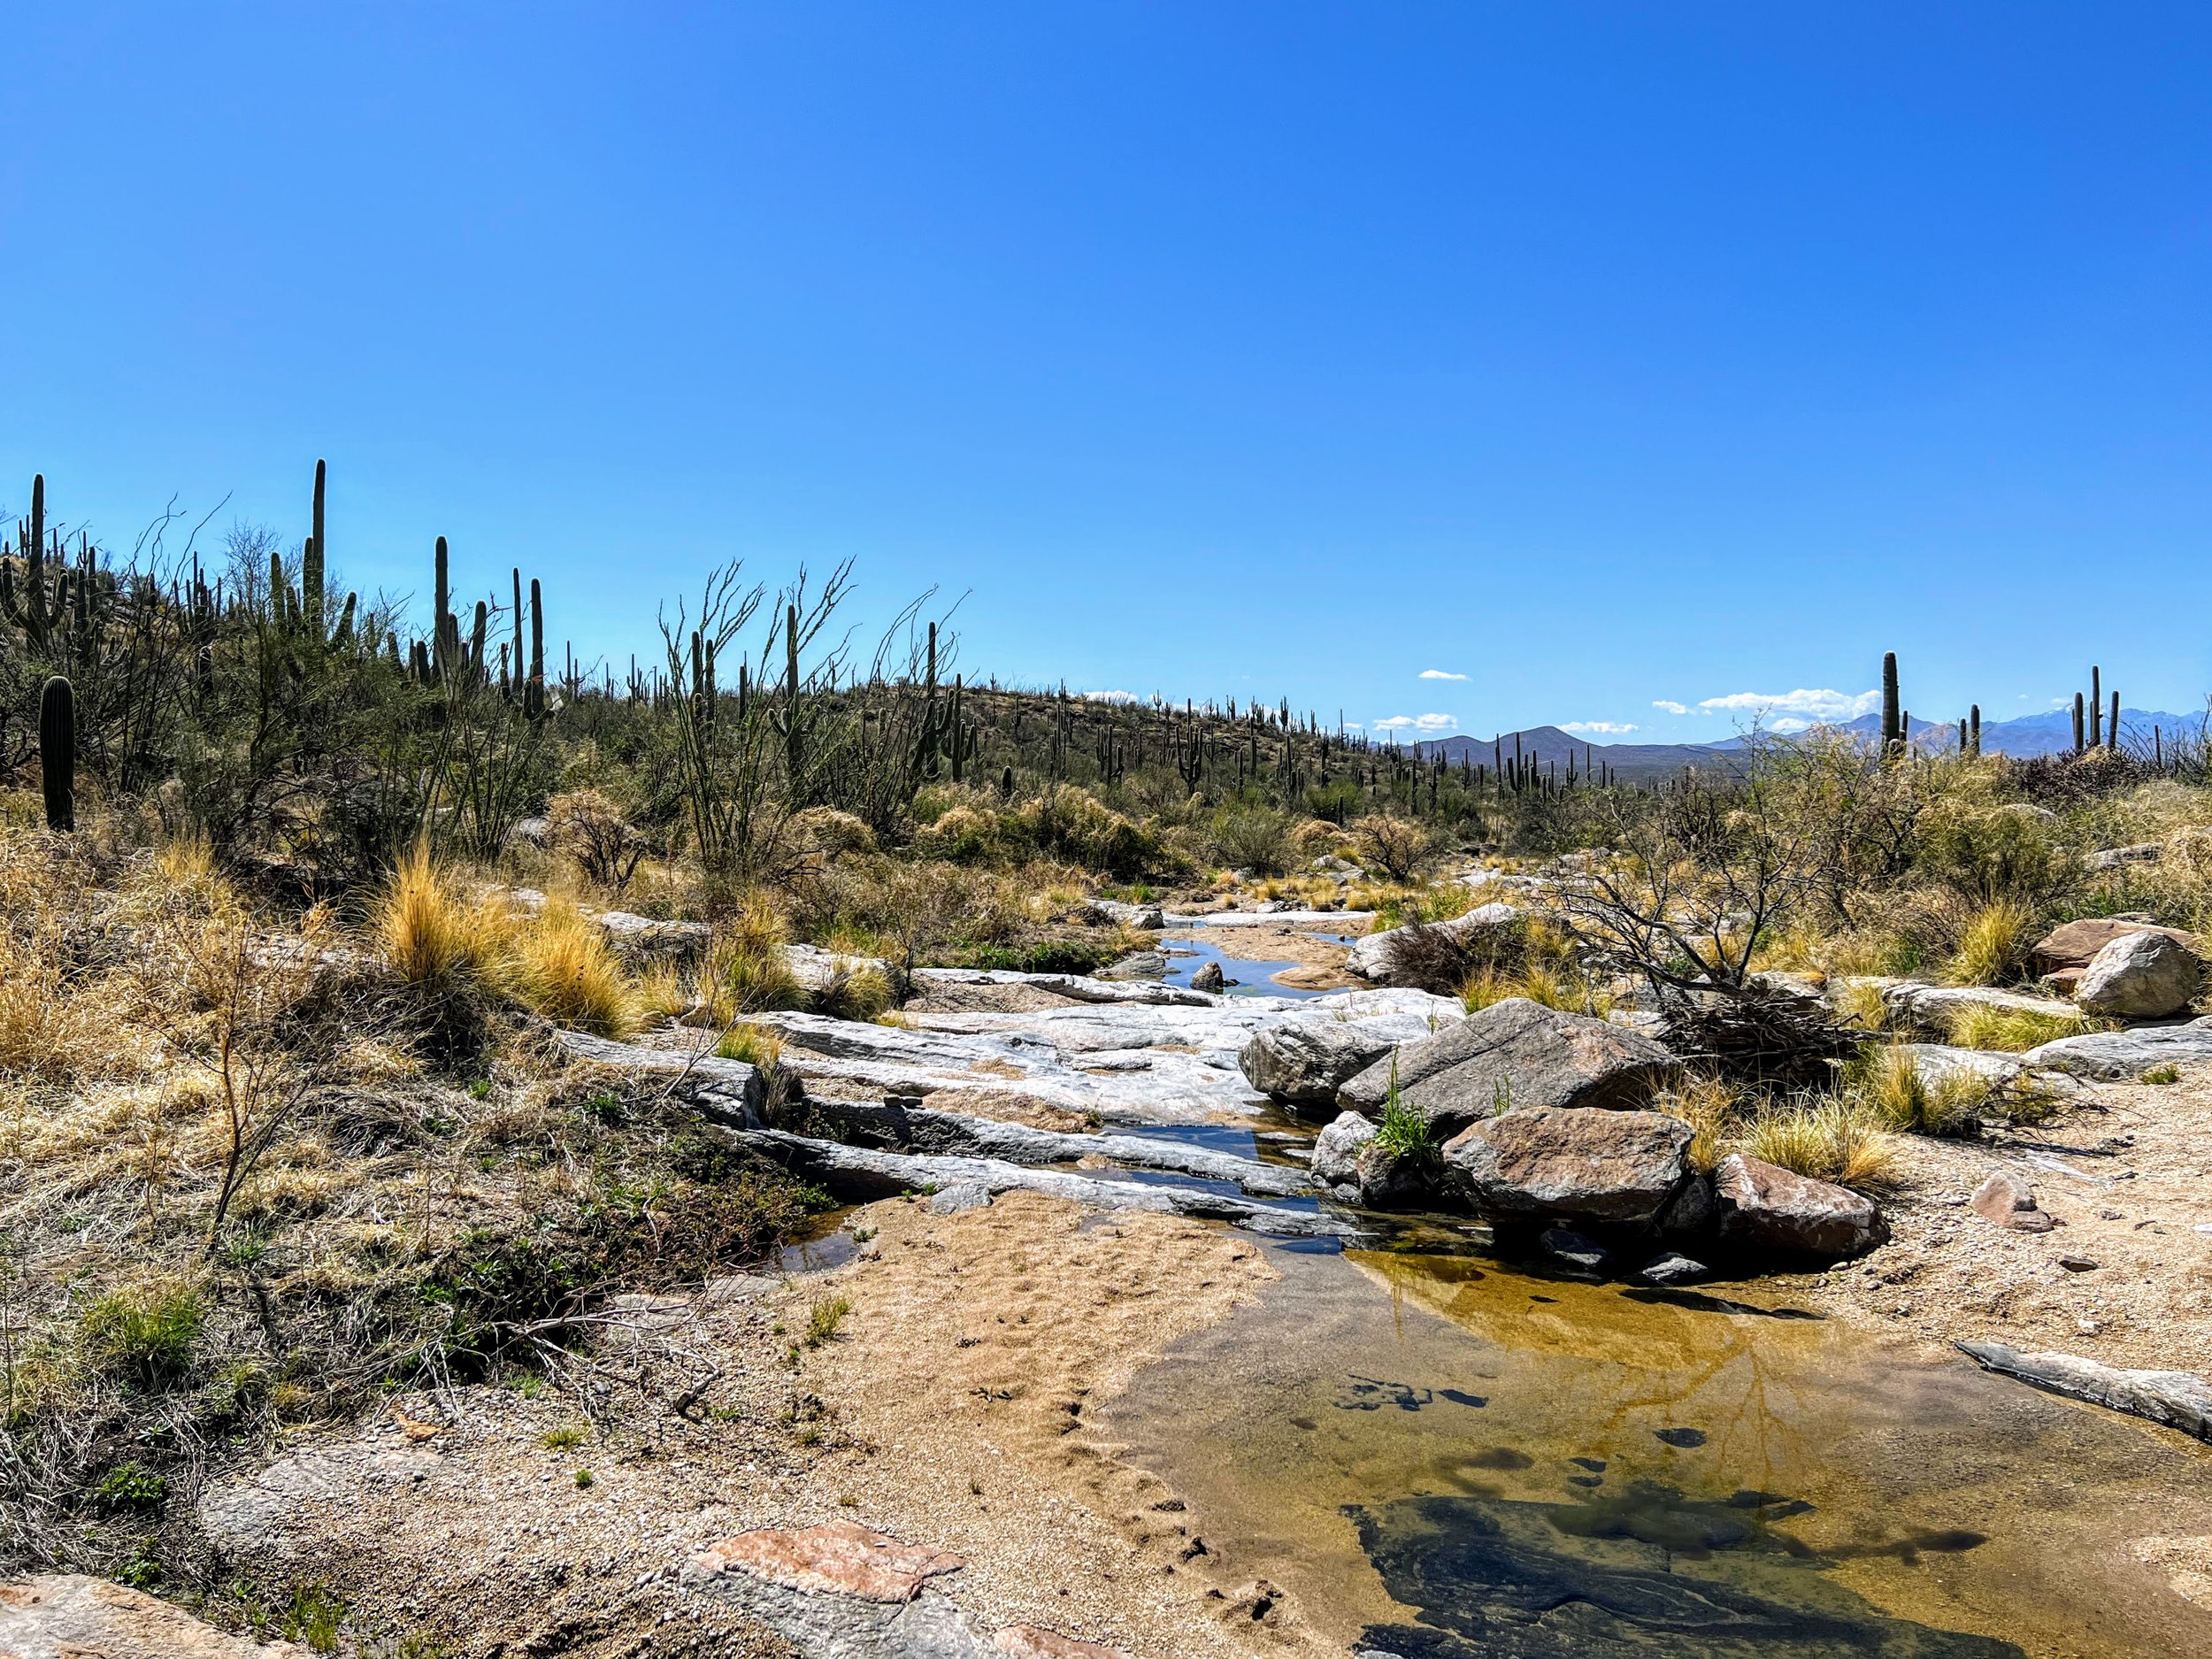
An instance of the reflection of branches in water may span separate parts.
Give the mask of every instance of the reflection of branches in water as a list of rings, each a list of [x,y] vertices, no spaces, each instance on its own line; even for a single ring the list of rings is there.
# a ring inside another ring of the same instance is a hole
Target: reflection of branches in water
[[[1808,1339],[1827,1345],[1831,1337],[1808,1324],[1691,1308],[1636,1297],[1617,1288],[1543,1281],[1557,1300],[1540,1317],[1514,1304],[1534,1282],[1509,1272],[1415,1257],[1377,1256],[1362,1260],[1390,1288],[1394,1315],[1407,1299],[1437,1312],[1461,1332],[1502,1348],[1519,1364],[1548,1372],[1536,1388],[1496,1390],[1495,1403],[1509,1407],[1516,1395],[1547,1413],[1563,1407],[1565,1418],[1593,1435],[1612,1435],[1624,1456],[1656,1417],[1671,1416],[1705,1432],[1712,1467],[1740,1486],[1771,1486],[1800,1480],[1826,1460],[1831,1437],[1822,1425],[1824,1387],[1817,1367],[1808,1363]]]

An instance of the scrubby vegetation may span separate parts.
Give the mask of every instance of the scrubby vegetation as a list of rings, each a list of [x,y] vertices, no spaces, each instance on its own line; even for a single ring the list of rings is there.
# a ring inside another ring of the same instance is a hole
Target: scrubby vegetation
[[[1224,893],[1367,909],[1406,929],[1394,971],[1476,1009],[1512,995],[1582,1012],[1656,1012],[1694,1064],[1676,1100],[1706,1164],[1738,1149],[1832,1179],[1878,1184],[1896,1167],[1895,1134],[1955,1134],[2044,1105],[1955,1082],[1930,1085],[1888,1038],[1878,988],[1838,988],[1829,1007],[1776,988],[1905,972],[1964,985],[2021,984],[2040,931],[2072,916],[2141,912],[2186,928],[2212,923],[2212,796],[2200,752],[2096,750],[2051,763],[1883,753],[1826,736],[1750,745],[1740,772],[1637,789],[1518,759],[1449,765],[1272,707],[1110,703],[969,681],[925,595],[861,658],[836,624],[849,572],[770,593],[725,570],[670,612],[651,668],[549,664],[538,583],[457,602],[442,543],[421,628],[395,602],[343,594],[329,558],[319,477],[306,547],[240,526],[213,573],[154,533],[119,560],[49,526],[36,490],[0,609],[0,1552],[150,1579],[183,1534],[167,1515],[215,1453],[455,1376],[518,1383],[586,1370],[585,1323],[612,1289],[655,1289],[758,1256],[822,1202],[778,1171],[741,1162],[657,1098],[562,1056],[553,1026],[618,1036],[675,1019],[773,1074],[778,1040],[753,1018],[787,1009],[892,1021],[908,975],[928,964],[1087,972],[1140,942],[1091,903]],[[596,912],[706,926],[695,953],[624,955]],[[1551,880],[1539,914],[1462,935],[1447,926],[1532,871]],[[1977,1047],[2024,1048],[2059,1032],[2047,1018],[1980,1010],[1953,1029]],[[1386,1150],[1432,1163],[1426,1123],[1393,1110],[1378,1136]],[[2144,841],[2163,856],[2093,869],[2087,851]],[[835,1340],[849,1308],[823,1302],[803,1340]],[[795,972],[792,944],[817,947],[821,974]]]

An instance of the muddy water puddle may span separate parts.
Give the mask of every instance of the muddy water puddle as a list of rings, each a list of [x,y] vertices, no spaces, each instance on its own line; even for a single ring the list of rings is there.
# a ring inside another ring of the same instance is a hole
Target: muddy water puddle
[[[1804,1659],[1840,1654],[1924,1659],[2212,1654],[2212,1611],[2185,1600],[2135,1552],[2138,1541],[2212,1535],[2212,1450],[2151,1426],[2051,1398],[1939,1356],[1889,1348],[1794,1304],[1786,1280],[1683,1294],[1534,1277],[1472,1256],[1271,1252],[1284,1277],[1259,1302],[1177,1347],[1107,1413],[1107,1431],[1188,1499],[1198,1533],[1237,1571],[1273,1578],[1329,1640],[1416,1659]]]

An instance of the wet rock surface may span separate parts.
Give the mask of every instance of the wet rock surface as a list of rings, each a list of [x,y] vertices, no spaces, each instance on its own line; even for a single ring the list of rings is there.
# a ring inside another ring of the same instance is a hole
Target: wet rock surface
[[[1964,1341],[1956,1346],[1982,1366],[2047,1390],[2156,1422],[2202,1440],[2212,1440],[2212,1383],[2193,1371],[2123,1369],[2055,1351],[2023,1352],[1993,1341]]]
[[[1453,1495],[1410,1497],[1350,1510],[1365,1549],[1396,1601],[1420,1609],[1418,1623],[1370,1626],[1363,1645],[1411,1659],[1828,1659],[1843,1653],[1878,1655],[1882,1659],[2022,1659],[2022,1649],[2004,1640],[1937,1630],[1887,1615],[1827,1573],[1831,1563],[1769,1525],[1760,1505],[1694,1499],[1662,1482],[1640,1480],[1579,1503],[1558,1504]]]

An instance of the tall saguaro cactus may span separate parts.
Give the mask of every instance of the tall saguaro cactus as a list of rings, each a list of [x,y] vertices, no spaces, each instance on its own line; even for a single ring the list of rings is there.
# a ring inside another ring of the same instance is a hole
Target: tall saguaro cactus
[[[45,814],[49,828],[57,831],[74,830],[75,705],[73,685],[65,677],[56,675],[46,680],[40,698],[39,749]]]
[[[23,533],[24,581],[19,594],[12,565],[0,559],[0,615],[22,630],[30,649],[42,653],[47,649],[52,631],[64,619],[67,608],[65,574],[58,572],[50,594],[47,578],[44,484],[42,473],[34,477],[30,517]]]
[[[309,630],[321,639],[326,560],[326,465],[320,457],[316,464],[311,504],[311,534],[303,556],[302,578],[303,610]]]
[[[2087,703],[2087,748],[2095,749],[2104,746],[2101,726],[2103,699],[2100,666],[2092,665]]]
[[[1905,739],[1901,723],[1897,657],[1893,651],[1884,654],[1881,694],[1881,743],[1885,755],[1894,753]]]

